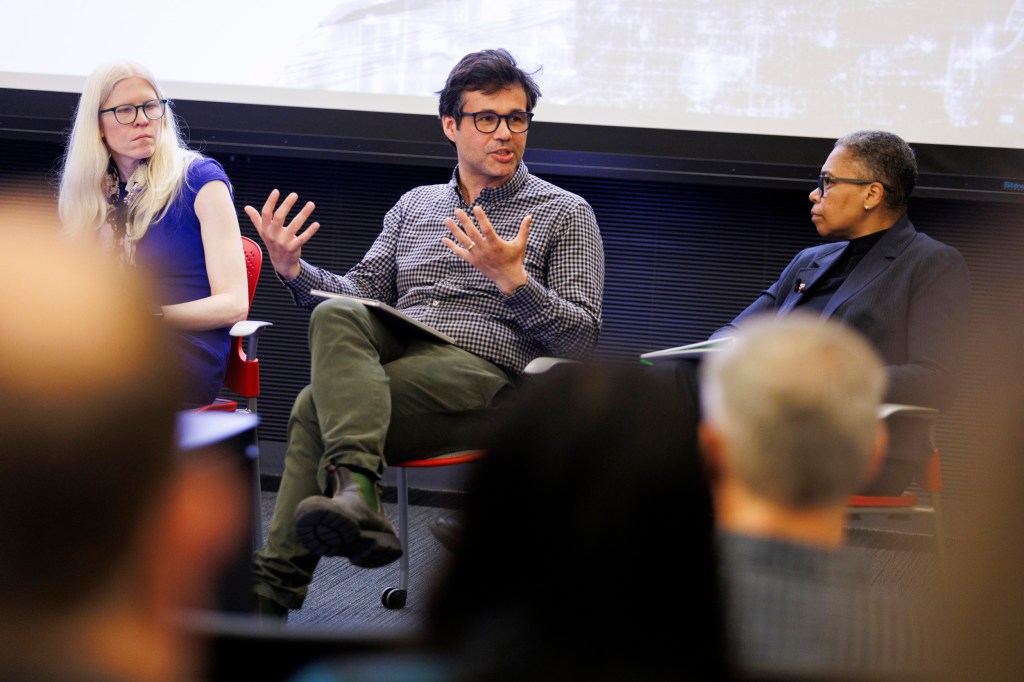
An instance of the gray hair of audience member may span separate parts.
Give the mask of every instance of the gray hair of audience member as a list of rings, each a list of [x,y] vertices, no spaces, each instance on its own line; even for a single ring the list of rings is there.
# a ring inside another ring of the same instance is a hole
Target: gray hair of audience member
[[[879,422],[877,413],[888,381],[879,356],[861,335],[841,323],[795,313],[780,318],[766,317],[751,321],[737,333],[734,343],[723,351],[709,354],[700,368],[702,418],[722,435],[730,462],[743,483],[753,492],[776,503],[795,508],[808,508],[839,503],[862,487],[869,474]]]
[[[915,153],[908,143],[900,137],[892,133],[876,130],[864,130],[847,134],[836,141],[834,147],[843,147],[849,150],[859,163],[863,165],[867,178],[882,183],[885,188],[883,202],[886,207],[901,214],[906,212],[910,196],[916,186],[918,171]]]
[[[131,269],[112,268],[109,259],[56,235],[56,228],[19,222],[15,229],[0,227],[0,248],[11,256],[0,270],[0,315],[5,330],[0,335],[0,619],[5,626],[50,618],[53,613],[69,613],[96,600],[113,581],[124,580],[141,525],[155,499],[160,499],[172,471],[178,377],[162,327],[145,304],[148,288]]]
[[[457,125],[461,125],[461,113],[466,92],[480,91],[488,96],[508,87],[520,85],[526,94],[526,111],[532,111],[541,95],[539,87],[531,74],[519,67],[515,58],[504,48],[483,50],[465,55],[450,73],[443,88],[439,92],[439,117],[449,116],[455,118]]]

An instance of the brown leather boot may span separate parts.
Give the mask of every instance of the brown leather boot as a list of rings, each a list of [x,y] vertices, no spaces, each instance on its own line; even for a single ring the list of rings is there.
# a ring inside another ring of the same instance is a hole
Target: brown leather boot
[[[398,559],[402,553],[397,535],[386,513],[374,511],[364,498],[358,486],[352,479],[351,472],[343,467],[334,467],[329,473],[333,483],[334,497],[318,495],[309,497],[297,504],[294,518],[299,540],[313,554],[324,556],[345,556],[356,566],[367,568],[384,566]]]

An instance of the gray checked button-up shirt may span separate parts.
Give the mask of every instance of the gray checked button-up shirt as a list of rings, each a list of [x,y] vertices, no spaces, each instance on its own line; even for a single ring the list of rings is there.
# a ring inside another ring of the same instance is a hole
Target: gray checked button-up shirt
[[[513,177],[501,187],[484,189],[473,205],[481,205],[499,236],[507,241],[515,237],[524,216],[533,215],[525,258],[529,282],[509,298],[500,293],[495,284],[445,246],[440,238],[450,234],[443,221],[460,208],[472,214],[459,192],[457,167],[449,184],[422,186],[407,192],[385,216],[383,229],[361,261],[341,276],[302,261],[299,277],[287,283],[297,304],[311,309],[323,300],[308,293],[315,289],[379,300],[454,338],[459,346],[518,374],[532,358],[543,355],[580,359],[595,347],[600,329],[604,273],[603,244],[593,210],[584,199],[530,174],[522,162]]]

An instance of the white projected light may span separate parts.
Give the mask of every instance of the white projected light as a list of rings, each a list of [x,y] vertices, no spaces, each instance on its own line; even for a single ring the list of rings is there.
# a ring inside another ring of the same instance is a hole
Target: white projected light
[[[858,0],[522,0],[517,3],[484,3],[461,0],[375,0],[276,2],[220,2],[180,0],[172,5],[136,5],[102,13],[76,3],[27,3],[17,6],[18,30],[9,30],[0,44],[0,87],[78,92],[90,68],[107,58],[124,56],[144,62],[166,84],[171,98],[436,115],[436,93],[451,67],[467,52],[487,47],[506,47],[530,70],[543,67],[537,76],[543,95],[538,113],[546,121],[632,127],[829,138],[862,128],[887,128],[916,143],[1024,149],[1024,0]]]

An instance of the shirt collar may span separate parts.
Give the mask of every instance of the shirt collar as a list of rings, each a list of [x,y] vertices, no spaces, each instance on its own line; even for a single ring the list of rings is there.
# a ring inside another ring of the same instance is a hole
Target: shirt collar
[[[515,196],[526,184],[529,173],[525,163],[521,161],[512,177],[505,183],[498,187],[484,187],[475,203],[483,205],[505,201]],[[458,166],[455,167],[449,185],[451,191],[463,201],[458,181]]]

